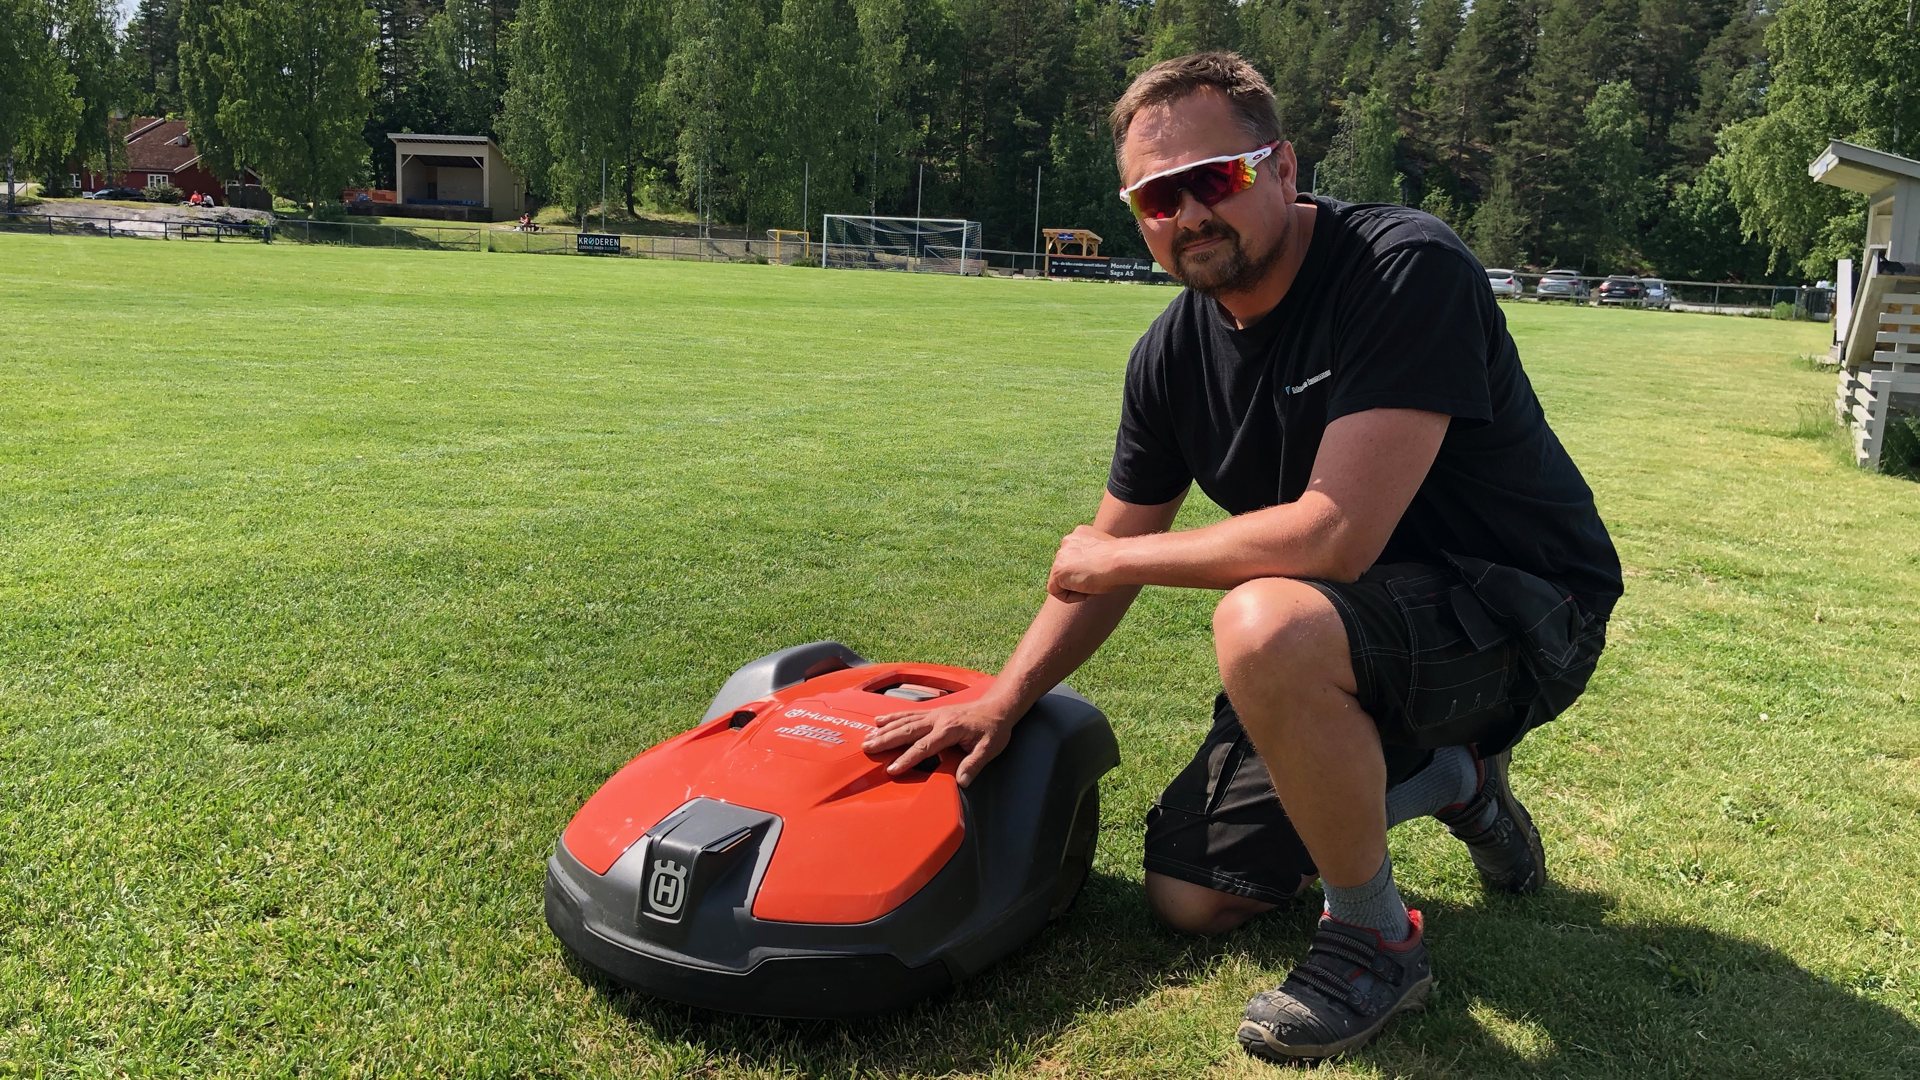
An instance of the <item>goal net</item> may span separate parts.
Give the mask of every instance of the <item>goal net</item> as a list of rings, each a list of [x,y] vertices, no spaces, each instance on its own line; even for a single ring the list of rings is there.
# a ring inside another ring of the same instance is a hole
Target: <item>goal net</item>
[[[831,268],[854,268],[966,274],[980,274],[985,266],[981,246],[980,222],[955,219],[905,218],[844,215],[826,215],[823,220],[821,252],[822,265]]]

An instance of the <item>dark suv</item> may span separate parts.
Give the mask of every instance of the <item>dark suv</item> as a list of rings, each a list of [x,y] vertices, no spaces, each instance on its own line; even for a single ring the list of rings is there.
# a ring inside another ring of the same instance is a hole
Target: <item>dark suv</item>
[[[1645,288],[1641,281],[1635,277],[1622,275],[1612,275],[1601,282],[1597,291],[1597,299],[1600,304],[1626,304],[1634,306],[1641,306],[1645,298]]]

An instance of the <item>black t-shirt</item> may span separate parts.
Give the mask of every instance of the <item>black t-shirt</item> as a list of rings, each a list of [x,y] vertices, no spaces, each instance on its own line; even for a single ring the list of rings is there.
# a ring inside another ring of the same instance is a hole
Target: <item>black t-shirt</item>
[[[1213,300],[1188,290],[1178,296],[1136,345],[1127,367],[1122,412],[1107,488],[1117,499],[1141,505],[1168,502],[1194,484],[1233,515],[1293,501],[1305,491],[1325,427],[1340,417],[1375,408],[1417,408],[1453,417],[1437,457],[1382,553],[1380,562],[1440,562],[1442,553],[1476,557],[1529,572],[1572,592],[1590,611],[1607,612],[1621,592],[1620,564],[1587,484],[1547,423],[1481,265],[1450,229],[1431,215],[1400,206],[1344,204],[1312,196],[1318,215],[1304,263],[1279,306],[1249,329],[1235,329]]]

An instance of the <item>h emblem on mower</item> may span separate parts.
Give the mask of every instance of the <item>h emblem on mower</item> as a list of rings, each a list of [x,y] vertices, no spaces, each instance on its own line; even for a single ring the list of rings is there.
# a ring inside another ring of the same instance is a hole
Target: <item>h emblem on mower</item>
[[[646,906],[648,914],[665,921],[677,922],[686,898],[688,867],[669,859],[661,859],[653,861],[651,876],[646,892]]]

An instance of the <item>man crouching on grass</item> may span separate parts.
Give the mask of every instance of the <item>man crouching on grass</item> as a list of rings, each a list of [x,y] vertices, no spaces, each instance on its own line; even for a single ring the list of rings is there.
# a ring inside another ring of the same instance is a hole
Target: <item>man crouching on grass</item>
[[[1540,836],[1507,782],[1511,747],[1578,697],[1594,668],[1621,582],[1618,560],[1587,485],[1545,420],[1479,262],[1437,218],[1396,205],[1349,205],[1297,193],[1297,160],[1281,134],[1267,82],[1239,56],[1209,52],[1160,63],[1137,78],[1111,113],[1123,191],[1151,253],[1187,286],[1136,345],[1127,367],[1115,453],[1096,519],[1060,542],[1044,604],[985,699],[882,717],[867,749],[898,753],[894,773],[950,745],[970,749],[958,772],[964,785],[1004,746],[1013,723],[1104,643],[1144,584],[1222,591],[1213,636],[1223,686],[1210,733],[1147,816],[1146,899],[1165,924],[1196,933],[1226,932],[1321,881],[1325,908],[1308,954],[1280,986],[1250,1001],[1238,1037],[1249,1051],[1273,1059],[1322,1058],[1361,1046],[1398,1011],[1420,1006],[1432,982],[1422,920],[1398,895],[1385,839],[1392,824],[1432,814],[1460,838],[1490,891],[1533,893],[1546,879]],[[1234,516],[1204,528],[1169,531],[1193,483]]]

